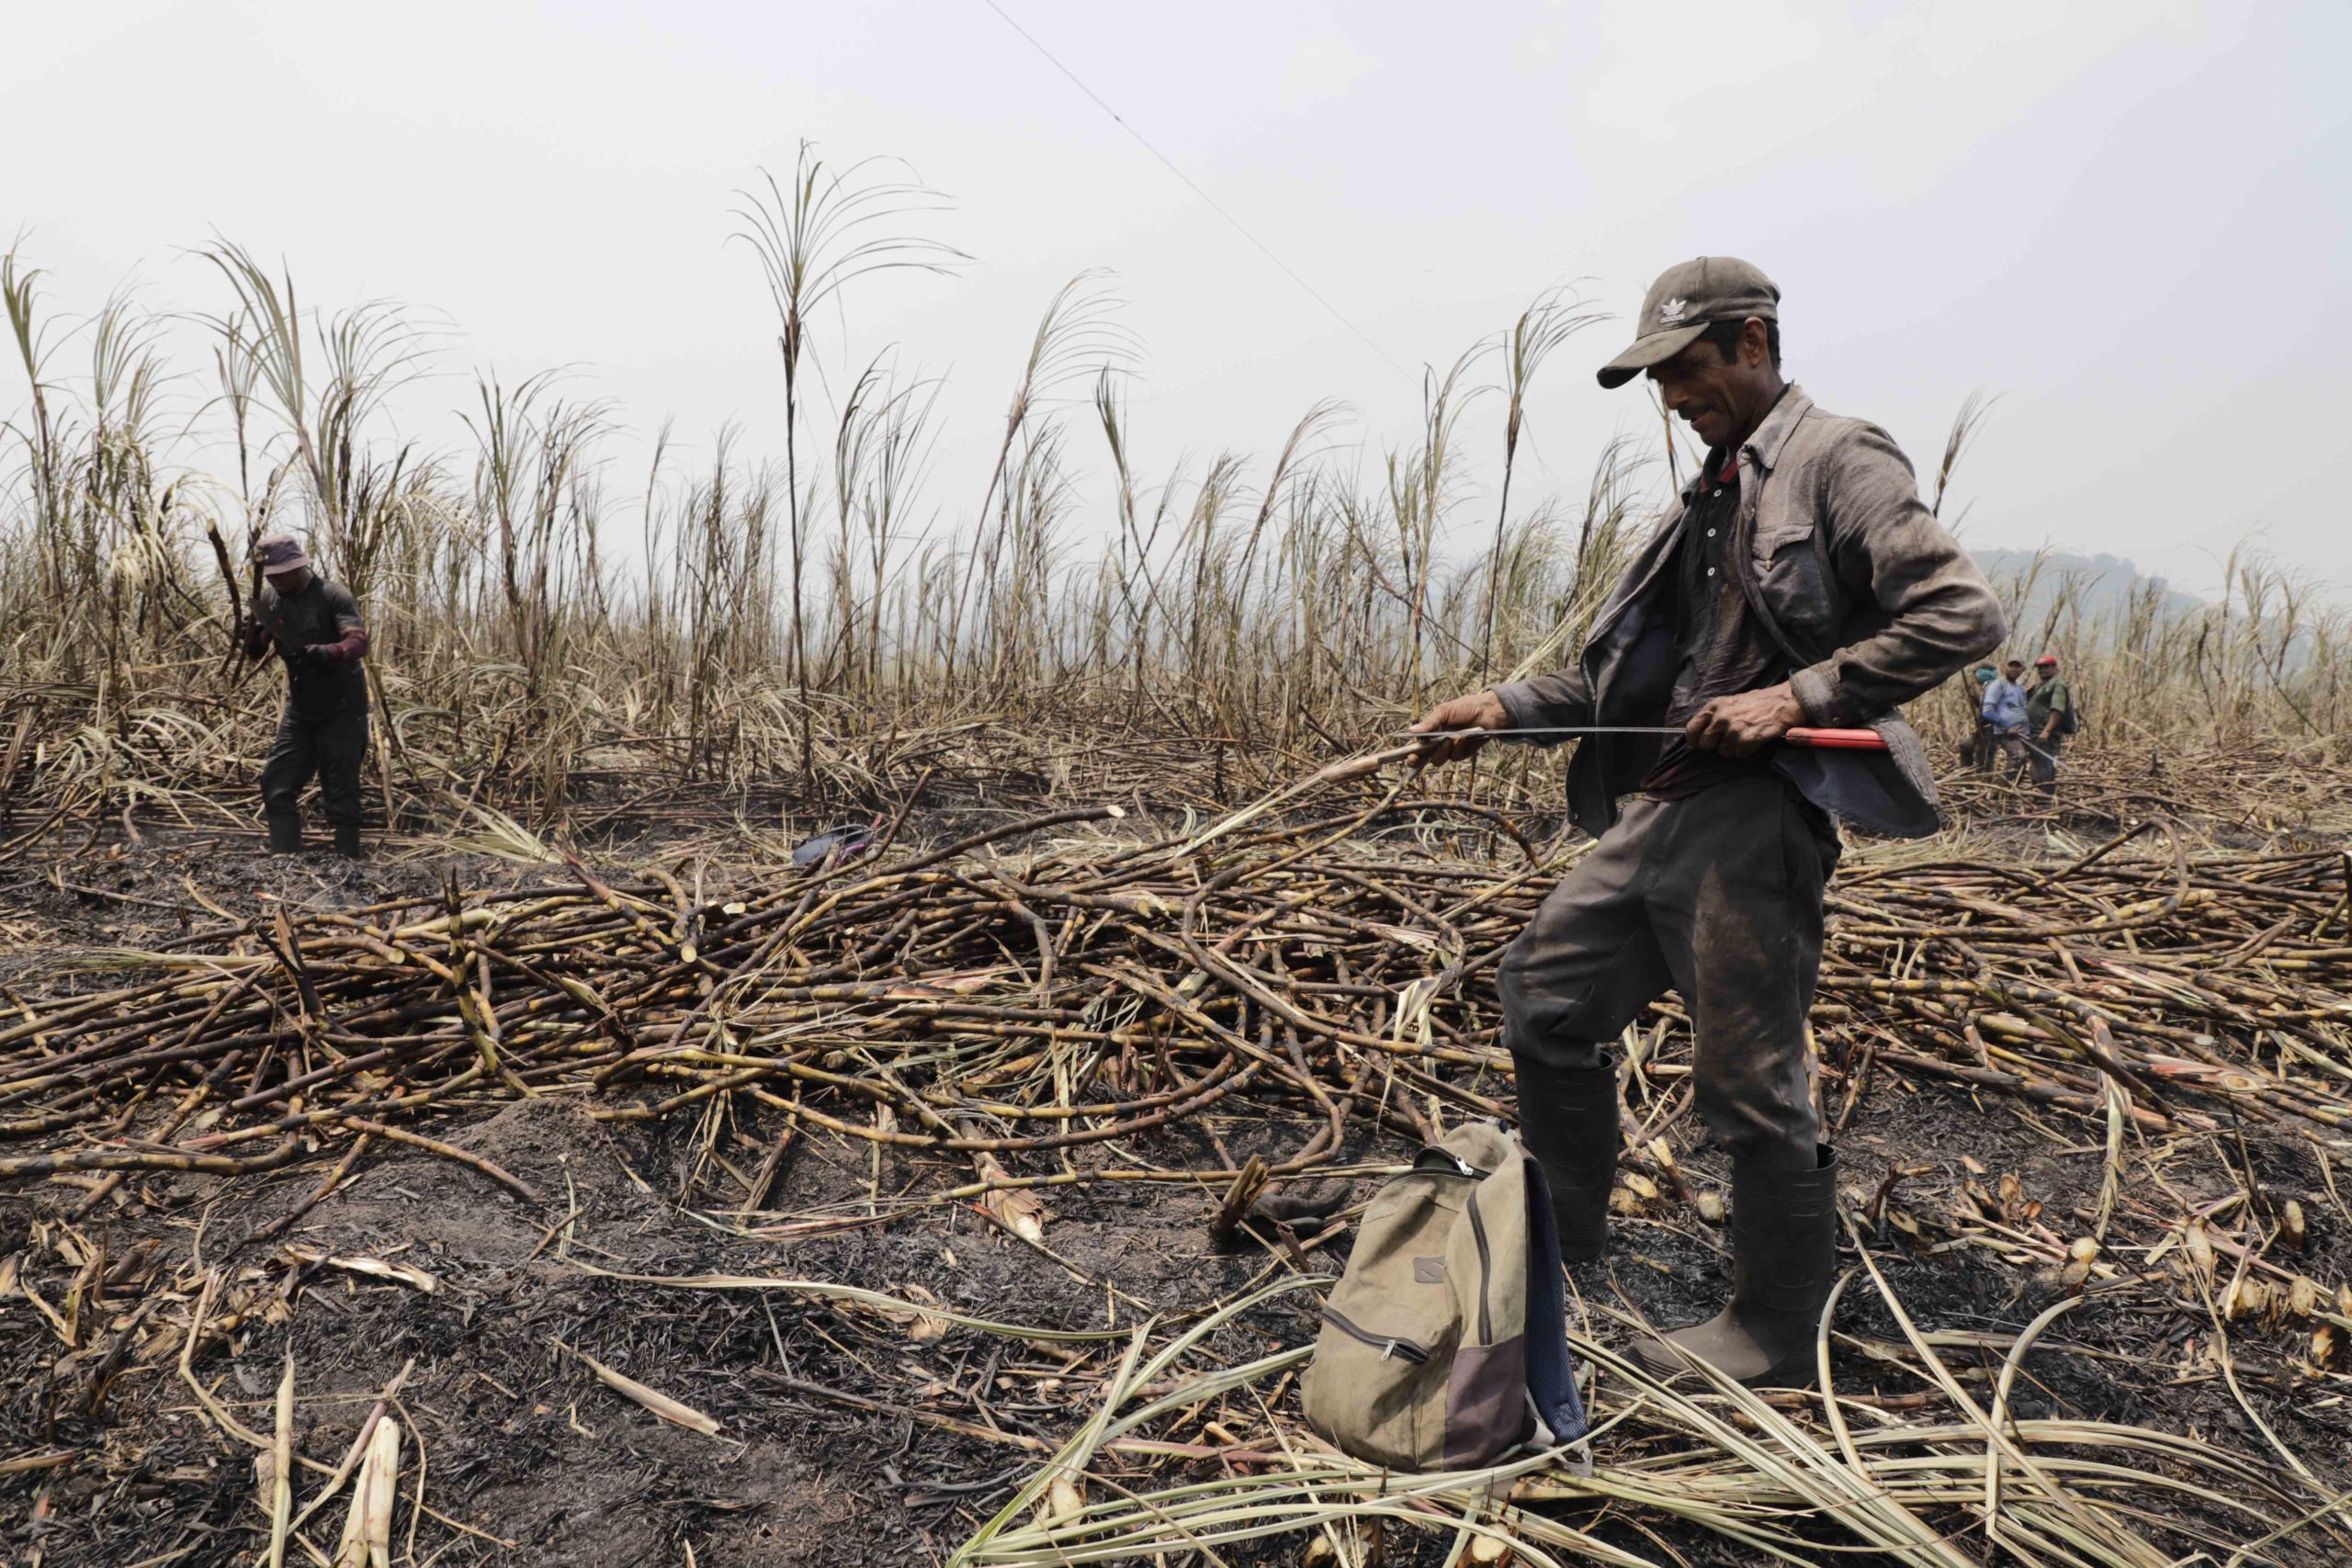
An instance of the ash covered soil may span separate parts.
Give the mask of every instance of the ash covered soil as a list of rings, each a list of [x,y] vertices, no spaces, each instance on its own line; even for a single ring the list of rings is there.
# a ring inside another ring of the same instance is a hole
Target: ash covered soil
[[[973,1202],[935,1197],[973,1179],[972,1164],[809,1132],[783,1142],[784,1117],[749,1102],[636,1121],[625,1092],[594,1103],[552,1095],[415,1126],[514,1183],[443,1151],[382,1141],[323,1199],[324,1158],[238,1179],[160,1173],[12,1182],[0,1197],[0,1562],[66,1565],[254,1562],[270,1529],[254,1448],[226,1437],[189,1384],[264,1438],[290,1360],[294,1451],[330,1467],[347,1451],[382,1389],[411,1367],[392,1405],[409,1433],[393,1560],[421,1563],[937,1563],[1090,1417],[1124,1340],[1059,1347],[801,1292],[708,1289],[617,1278],[726,1275],[837,1282],[993,1320],[1063,1329],[1121,1329],[1198,1313],[1295,1265],[1273,1241],[1210,1235],[1222,1193],[1201,1181],[1109,1179],[1043,1188],[1043,1246],[1019,1239]],[[1876,1225],[1872,1254],[1910,1315],[1981,1402],[2004,1359],[1964,1337],[2011,1335],[2082,1282],[2001,1238],[2043,1216],[2060,1234],[2080,1233],[2099,1199],[2105,1130],[2086,1118],[1830,1062],[1822,1081],[1850,1199]],[[2352,1457],[2352,1421],[2335,1381],[2311,1370],[2303,1320],[2233,1324],[2233,1396],[2211,1354],[2212,1319],[2170,1278],[2114,1290],[2061,1321],[2026,1362],[2011,1400],[2015,1415],[2138,1423],[2275,1459],[2251,1409],[2335,1491]],[[271,899],[347,908],[457,883],[477,889],[560,878],[560,871],[429,854],[367,865],[153,848],[74,867],[15,887],[0,984],[51,984],[71,954],[169,942]],[[2141,1147],[2151,1188],[2121,1193],[2116,1239],[2157,1244],[2164,1218],[2255,1190],[2309,1216],[2296,1268],[2331,1291],[2352,1275],[2352,1221],[2312,1141],[2274,1127]],[[1730,1283],[1724,1234],[1670,1191],[1621,1189],[1610,1261],[1574,1271],[1591,1336],[1623,1344],[1622,1313],[1672,1325],[1713,1312]],[[1068,1155],[1006,1155],[1012,1175],[1197,1169],[1289,1156],[1316,1125],[1287,1108],[1238,1106]],[[1838,1314],[1839,1390],[1897,1413],[1930,1399],[1923,1380],[1880,1357],[1903,1333],[1864,1277]],[[1698,1191],[1722,1190],[1725,1171],[1677,1098],[1688,1043],[1669,1028],[1634,1100]],[[1314,1337],[1311,1293],[1242,1314],[1195,1365],[1246,1359]],[[1755,1559],[1716,1539],[1634,1517],[1600,1517],[1595,1533],[1635,1552],[1724,1565]],[[1354,1122],[1341,1161],[1350,1205],[1368,1198],[1410,1142]],[[710,1161],[748,1175],[774,1156],[776,1177],[759,1212],[711,1207]],[[1138,1488],[1217,1475],[1219,1462],[1111,1458],[1097,1473]],[[716,1420],[716,1437],[665,1421],[599,1377],[598,1364]],[[1247,1401],[1191,1411],[1158,1436],[1214,1445],[1216,1426],[1264,1427]],[[1379,1562],[1437,1564],[1451,1546],[1446,1532],[1389,1532]],[[1302,1562],[1308,1540],[1297,1534],[1219,1550],[1231,1563]],[[208,1271],[223,1282],[193,1350],[175,1332]],[[1303,1258],[1336,1274],[1351,1240],[1350,1206]],[[332,1555],[345,1506],[337,1500],[304,1528]],[[293,1488],[298,1508],[322,1479],[306,1471]],[[335,1258],[416,1271],[388,1279]]]

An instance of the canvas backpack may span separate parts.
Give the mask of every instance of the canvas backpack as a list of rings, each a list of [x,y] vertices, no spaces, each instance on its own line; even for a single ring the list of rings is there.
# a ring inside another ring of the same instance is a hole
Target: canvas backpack
[[[1587,1430],[1567,1343],[1561,1255],[1544,1176],[1515,1138],[1489,1122],[1463,1124],[1419,1153],[1410,1169],[1389,1182],[1368,1207],[1345,1273],[1329,1295],[1302,1396],[1307,1422],[1341,1451],[1405,1472],[1475,1468],[1493,1463],[1536,1435],[1539,1417],[1555,1443],[1577,1442]]]

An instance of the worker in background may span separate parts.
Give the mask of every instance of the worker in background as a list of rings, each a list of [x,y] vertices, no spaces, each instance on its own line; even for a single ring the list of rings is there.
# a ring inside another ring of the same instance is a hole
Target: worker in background
[[[1980,664],[1970,672],[1973,684],[1964,688],[1972,705],[1972,718],[1970,734],[1961,746],[1961,761],[1963,766],[1972,766],[1980,772],[1990,772],[1994,750],[1992,728],[1982,711],[1984,694],[1998,675],[1996,667],[1988,662]]]
[[[301,792],[315,773],[338,855],[361,856],[361,768],[368,739],[368,692],[362,663],[370,641],[355,597],[346,588],[317,575],[297,538],[278,533],[257,540],[254,556],[262,574],[243,651],[256,661],[275,652],[287,670],[288,695],[260,781],[271,853],[295,853],[302,848]]]
[[[2064,741],[2078,727],[2075,705],[2054,655],[2045,652],[2035,660],[2036,678],[2025,699],[2024,724],[2032,779],[2047,795],[2054,795],[2059,759]]]
[[[2027,695],[2024,684],[2025,667],[2022,660],[2011,659],[2005,663],[2001,675],[1985,687],[1979,713],[1992,752],[2007,761],[2012,780],[2023,773],[2029,756],[2024,741]]]
[[[1692,1018],[1695,1108],[1731,1158],[1730,1303],[1712,1320],[1638,1342],[1635,1351],[1656,1374],[1674,1377],[1704,1365],[1747,1384],[1812,1381],[1818,1323],[1835,1276],[1837,1168],[1812,1092],[1806,1022],[1823,950],[1825,885],[1840,853],[1832,815],[1898,837],[1932,834],[1940,823],[1924,746],[1894,711],[1991,650],[2006,634],[2004,613],[1974,562],[1920,501],[1912,467],[1883,429],[1824,411],[1781,375],[1777,287],[1747,262],[1712,256],[1673,266],[1650,288],[1633,345],[1598,373],[1604,389],[1643,378],[1708,448],[1704,463],[1598,613],[1576,666],[1440,704],[1414,726],[1419,732],[1666,725],[1678,733],[1596,735],[1581,741],[1566,774],[1571,820],[1599,839],[1551,892],[1496,969],[1524,1143],[1545,1174],[1566,1256],[1599,1258],[1622,1137],[1617,1070],[1604,1049],[1669,987]],[[1867,726],[1878,729],[1887,749],[1828,750],[1777,744],[1790,728]],[[1480,741],[1435,739],[1427,755],[1443,761]]]

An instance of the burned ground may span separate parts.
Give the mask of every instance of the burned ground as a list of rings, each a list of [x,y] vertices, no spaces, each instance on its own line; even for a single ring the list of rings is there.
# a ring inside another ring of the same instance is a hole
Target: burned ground
[[[680,1083],[622,1079],[599,1091],[567,1077],[402,1124],[445,1150],[378,1137],[322,1197],[351,1134],[260,1172],[62,1169],[0,1191],[8,1306],[1,1314],[0,1551],[52,1564],[251,1562],[271,1533],[254,1450],[222,1417],[267,1440],[279,1376],[293,1367],[292,1450],[323,1469],[342,1460],[385,1386],[410,1441],[394,1557],[422,1562],[935,1562],[965,1542],[1093,1415],[1129,1332],[1165,1333],[1264,1282],[1342,1263],[1351,1208],[1321,1236],[1211,1235],[1236,1169],[1293,1157],[1327,1120],[1300,1096],[1253,1091],[1106,1142],[990,1156],[1046,1212],[1036,1242],[974,1195],[975,1156],[828,1132],[744,1090],[675,1106]],[[1834,946],[1821,1018],[1824,1102],[1838,1135],[1850,1232],[1842,1260],[1859,1271],[1838,1312],[1834,1381],[1855,1422],[1933,1424],[1954,1411],[1894,1313],[1897,1303],[1963,1392],[1985,1407],[2019,1330],[2070,1300],[2022,1363],[2006,1408],[2018,1423],[2103,1423],[2188,1437],[2245,1467],[2253,1503],[2283,1520],[2323,1507],[2352,1472],[2352,1425],[2338,1364],[2352,1253],[2327,1082],[2263,1029],[2211,1032],[2264,1085],[2235,1089],[2209,1064],[2132,1047],[2159,1104],[2107,1090],[2055,1030],[1980,1002],[1993,1053],[1972,1060],[1932,1044],[1936,1016],[1876,1011],[1860,977],[1898,980],[1922,960],[1860,940]],[[6,985],[20,1009],[115,981],[113,950],[217,949],[220,910],[321,910],[581,884],[565,868],[421,854],[367,867],[253,861],[152,844],[21,886]],[[1688,1039],[1670,1004],[1653,1015],[1629,1089],[1629,1146],[1610,1262],[1571,1271],[1591,1340],[1623,1345],[1627,1314],[1671,1324],[1713,1310],[1728,1279],[1721,1231],[1689,1200],[1722,1190],[1724,1171],[1683,1103]],[[1307,1443],[1287,1376],[1200,1400],[1091,1466],[1098,1496],[1264,1471],[1268,1450]],[[2344,1028],[2327,875],[2278,885],[2305,921],[2247,953],[2272,921],[2229,925],[2227,886],[2254,874],[2224,863],[2166,920],[2210,920],[2213,954],[2310,985],[2305,1031]],[[1364,1200],[1429,1122],[1510,1099],[1507,1078],[1440,1052],[1300,1175]],[[1645,1559],[1753,1562],[1754,1548],[1650,1508],[1590,1502],[1531,1504]],[[1193,1374],[1312,1341],[1314,1296],[1294,1292],[1232,1315],[1181,1368]],[[2219,1506],[2166,1492],[2132,1528],[2174,1551],[2261,1534]],[[1601,1465],[1686,1474],[1689,1442],[1631,1416],[1600,1450]],[[1978,898],[1957,872],[1910,873],[1860,857],[1838,884]],[[718,1423],[715,1437],[670,1422],[599,1378],[598,1364]],[[1439,1563],[1453,1535],[1390,1524],[1379,1561]],[[1229,1562],[1296,1562],[1313,1538],[1298,1531],[1216,1548]],[[1064,1345],[926,1316],[924,1309],[1102,1337]],[[2120,1456],[2096,1438],[2034,1448],[2177,1473],[2166,1456]],[[1946,1517],[1969,1560],[2002,1556],[1957,1503]],[[713,863],[694,895],[707,903],[760,892]],[[2145,841],[2114,854],[2161,885],[2171,865]],[[2023,888],[2077,860],[2044,836]],[[1800,1538],[1851,1550],[1832,1523],[1795,1521]],[[1792,1393],[1772,1407],[1817,1425],[1818,1402]],[[331,1552],[340,1501],[305,1527]],[[2123,946],[2162,944],[2172,926],[2147,920]],[[2135,920],[2130,886],[2097,897]],[[2125,1179],[2109,1176],[2119,1104]],[[323,1477],[308,1470],[292,1490],[299,1508]]]

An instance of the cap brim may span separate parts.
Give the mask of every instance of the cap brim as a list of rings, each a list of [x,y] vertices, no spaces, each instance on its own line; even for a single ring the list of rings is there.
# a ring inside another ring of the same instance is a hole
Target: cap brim
[[[1673,357],[1702,336],[1710,323],[1700,322],[1643,336],[1596,373],[1600,387],[1612,389],[1626,383],[1649,367]]]
[[[277,564],[265,567],[262,573],[266,577],[286,574],[300,570],[309,569],[311,565],[311,559],[304,555]]]

